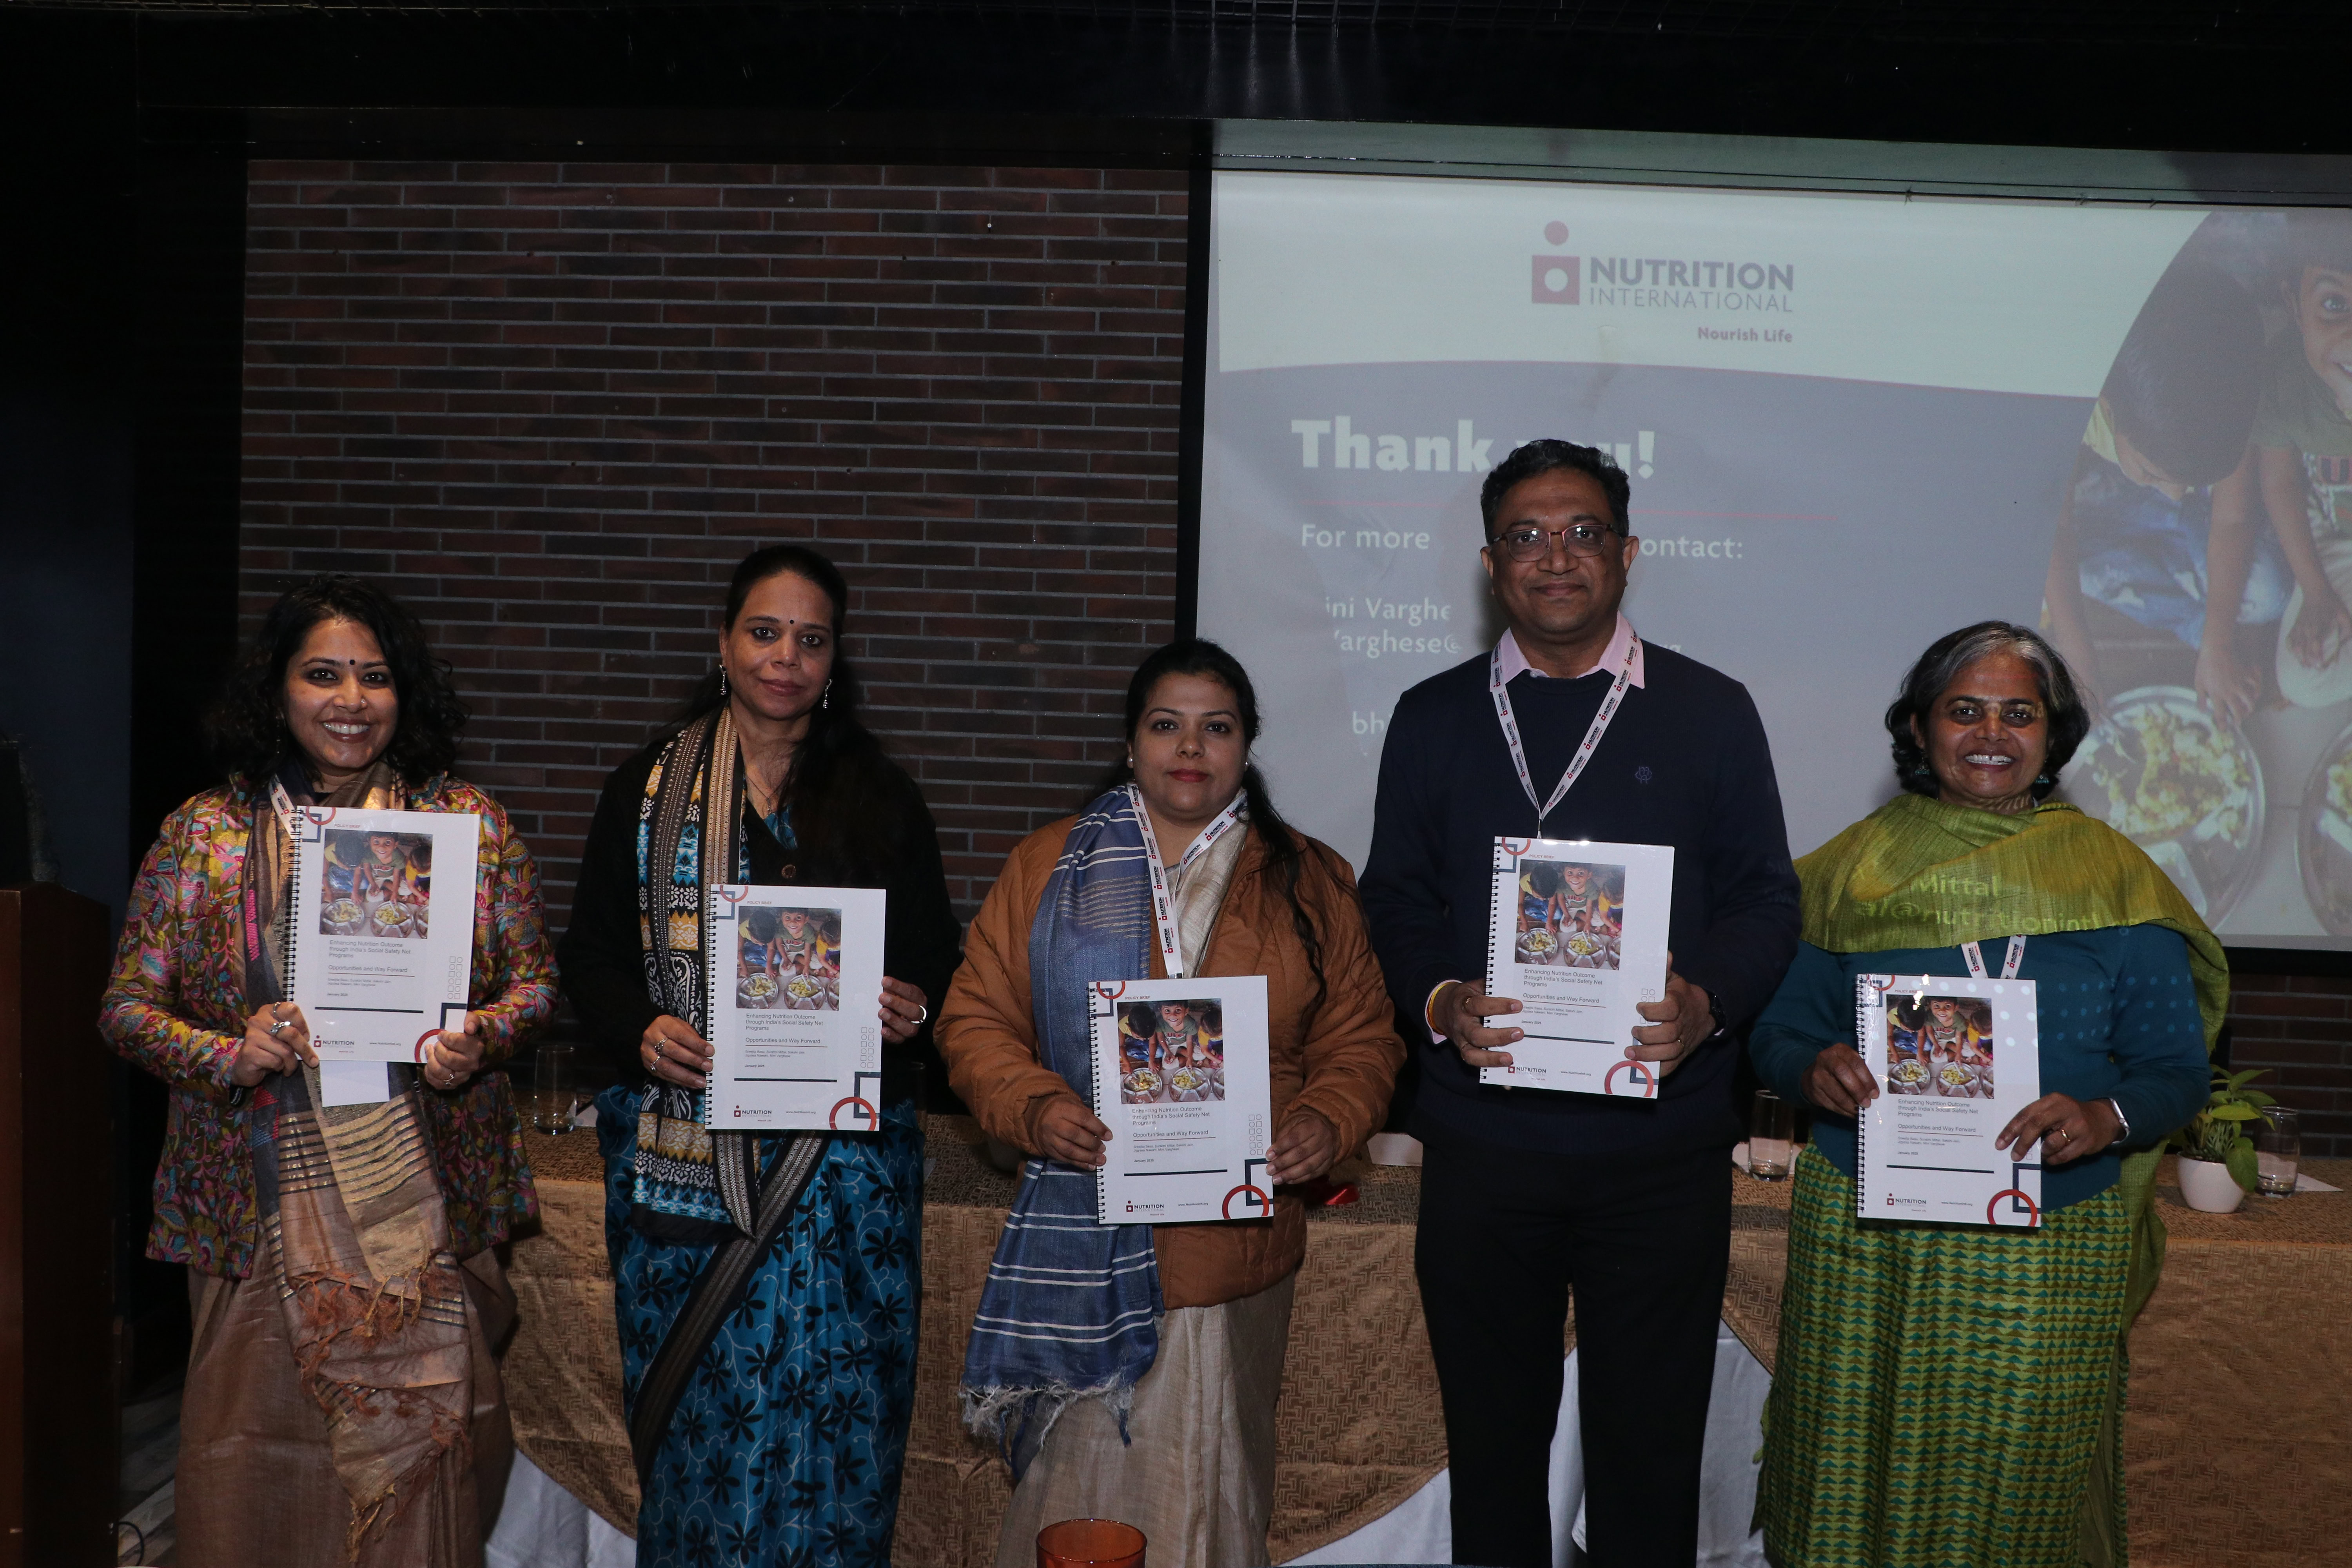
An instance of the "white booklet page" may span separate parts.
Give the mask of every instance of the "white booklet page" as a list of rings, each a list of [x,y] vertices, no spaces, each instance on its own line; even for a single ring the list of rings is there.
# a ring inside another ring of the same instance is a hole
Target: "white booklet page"
[[[420,1062],[425,1047],[438,1031],[462,1031],[471,976],[479,819],[476,815],[300,806],[290,822],[295,862],[288,919],[288,993],[300,1007],[321,1063]],[[372,1099],[383,1099],[383,1080],[377,1076]]]
[[[1489,1024],[1523,1030],[1526,1037],[1507,1047],[1513,1066],[1480,1069],[1482,1084],[1654,1099],[1658,1087],[1655,1068],[1623,1056],[1643,1019],[1634,1008],[1662,999],[1666,977],[1674,855],[1672,847],[1498,837],[1495,843],[1486,992],[1523,1002],[1522,1013],[1492,1016]]]
[[[2041,1147],[1998,1149],[1994,1142],[2011,1118],[2039,1097],[2036,983],[2019,979],[1867,974],[1856,977],[1858,1047],[1883,1089],[1858,1120],[1857,1217],[2034,1228],[2041,1223]]]
[[[711,888],[704,931],[712,1065],[705,1106],[706,1127],[715,1131],[876,1130],[879,1125],[882,1067],[879,1008],[887,895],[880,889],[718,885]]]
[[[1106,1226],[1265,1218],[1272,1212],[1266,1153],[1272,1139],[1265,977],[1222,977],[1097,984],[1089,988],[1096,1113],[1113,1133],[1097,1176],[1098,1222]]]

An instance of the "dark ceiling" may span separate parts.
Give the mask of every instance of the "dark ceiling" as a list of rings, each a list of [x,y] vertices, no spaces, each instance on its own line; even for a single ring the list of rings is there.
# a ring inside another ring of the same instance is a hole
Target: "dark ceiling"
[[[1860,5],[1831,0],[931,0],[887,6],[793,0],[759,7],[502,0],[467,5],[219,4],[207,0],[84,0],[37,7],[0,2],[0,54],[99,71],[107,89],[137,103],[148,138],[294,142],[313,151],[335,126],[293,110],[358,110],[342,127],[379,151],[440,132],[504,144],[785,146],[842,139],[809,128],[821,117],[859,115],[894,148],[968,146],[977,118],[1024,124],[982,133],[982,147],[1081,141],[1116,156],[1181,158],[1200,142],[1136,122],[1251,117],[1682,131],[1736,134],[2254,152],[2339,151],[2347,141],[2332,40],[2343,35],[2342,11],[2279,5]],[[539,111],[536,119],[396,121],[384,110],[458,108]],[[686,117],[614,115],[625,110],[688,110]]]

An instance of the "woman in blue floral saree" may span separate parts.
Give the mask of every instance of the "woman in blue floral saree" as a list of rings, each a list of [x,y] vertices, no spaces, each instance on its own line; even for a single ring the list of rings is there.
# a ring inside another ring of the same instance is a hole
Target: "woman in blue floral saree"
[[[913,1396],[923,1154],[915,1105],[932,999],[941,994],[956,960],[960,931],[949,906],[935,830],[918,789],[856,721],[855,679],[835,649],[847,591],[829,562],[798,546],[772,546],[745,559],[730,588],[719,668],[705,681],[687,721],[613,773],[599,801],[560,959],[575,1009],[598,1040],[628,1056],[638,1073],[597,1101],[626,1408],[641,1480],[637,1560],[647,1568],[887,1563]],[[879,1125],[869,1131],[769,1135],[704,1131],[701,1100],[709,1058],[701,915],[712,882],[882,887],[887,890],[883,992],[875,1001],[886,1042]]]

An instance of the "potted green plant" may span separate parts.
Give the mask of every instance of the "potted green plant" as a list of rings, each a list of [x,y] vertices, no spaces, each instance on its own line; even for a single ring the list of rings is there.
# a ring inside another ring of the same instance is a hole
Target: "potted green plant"
[[[2234,1211],[2257,1184],[2257,1162],[2248,1126],[2262,1117],[2262,1108],[2274,1103],[2273,1097],[2244,1086],[2267,1069],[2253,1068],[2233,1073],[2216,1067],[2207,1106],[2168,1139],[2179,1153],[2179,1174],[2183,1197],[2191,1208],[2220,1214]]]

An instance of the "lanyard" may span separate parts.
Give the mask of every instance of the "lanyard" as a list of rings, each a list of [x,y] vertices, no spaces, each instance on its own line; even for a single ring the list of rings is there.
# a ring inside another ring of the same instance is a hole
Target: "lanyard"
[[[1630,637],[1624,660],[1581,742],[1548,802],[1538,801],[1503,674],[1499,642],[1490,656],[1490,692],[1517,776],[1530,804],[1538,806],[1536,835],[1541,837],[1544,819],[1559,805],[1590,761],[1623,700],[1641,646],[1637,637]]]
[[[1169,886],[1170,875],[1163,865],[1148,809],[1139,787],[1131,784],[1127,786],[1141,827],[1151,888],[1151,900],[1162,961],[1170,979],[1183,979],[1185,971]],[[1181,858],[1175,871],[1180,875],[1227,832],[1241,822],[1245,795],[1239,794],[1195,838]]]
[[[2027,940],[2022,934],[2010,939],[2001,973],[2002,979],[2013,979],[2018,976]],[[1960,950],[1972,976],[1980,979],[1987,977],[1987,969],[1978,942],[1960,943]]]
[[[281,780],[272,777],[269,787],[271,803],[281,826],[287,833],[289,840],[294,837],[296,808]]]

